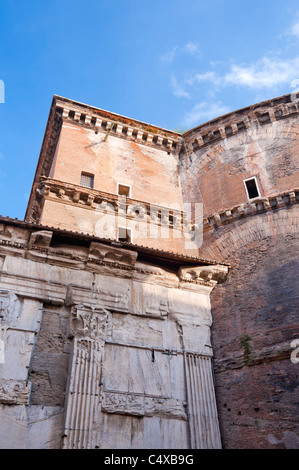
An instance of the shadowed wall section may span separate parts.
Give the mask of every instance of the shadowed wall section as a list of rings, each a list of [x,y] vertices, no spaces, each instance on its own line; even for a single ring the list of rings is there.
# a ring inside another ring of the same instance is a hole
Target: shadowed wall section
[[[215,351],[215,369],[216,393],[223,446],[229,448],[298,448],[298,365],[291,361],[291,342],[299,336],[298,310],[299,306],[298,291],[299,246],[298,227],[299,223],[298,158],[298,131],[297,108],[287,96],[222,117],[186,134],[186,152],[181,162],[182,185],[185,199],[204,203],[205,212],[203,245],[200,250],[200,256],[230,262],[232,269],[225,283],[211,295],[213,317],[212,338]],[[258,197],[251,197],[246,190],[245,181],[254,177],[258,190]]]

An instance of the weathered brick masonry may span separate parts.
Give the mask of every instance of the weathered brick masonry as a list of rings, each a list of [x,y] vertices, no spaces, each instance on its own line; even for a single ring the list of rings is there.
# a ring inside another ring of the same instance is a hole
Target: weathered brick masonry
[[[286,95],[220,117],[187,132],[183,135],[56,96],[53,100],[24,222],[0,218],[0,331],[7,344],[9,361],[0,365],[1,447],[134,448],[299,448],[298,410],[299,402],[298,378],[299,364],[291,361],[292,341],[299,338],[298,310],[299,218],[298,162],[299,104],[294,96]],[[191,204],[193,214],[196,203],[203,204],[203,243],[199,248],[196,242],[196,219],[186,220],[183,204]],[[140,229],[150,225],[160,236],[142,238]],[[125,218],[128,222],[126,239],[121,235]],[[101,223],[108,218],[108,230]],[[193,242],[185,246],[191,235]],[[111,223],[115,214],[118,223]]]
[[[183,222],[181,212],[183,208],[183,200],[178,171],[179,152],[182,145],[180,136],[176,133],[110,113],[59,97],[54,97],[51,109],[26,215],[26,220],[73,231],[82,232],[113,239],[118,238],[117,226],[113,224],[112,215],[116,216],[119,226],[127,225],[131,230],[131,240],[136,244],[177,252],[196,255],[198,249],[186,253],[182,234]],[[119,184],[127,188],[126,208],[121,207],[118,197]],[[93,180],[90,188],[81,185],[81,173],[91,176]],[[101,221],[107,216],[111,218],[107,228]],[[149,223],[158,236],[149,236]],[[120,221],[125,214],[126,220]]]
[[[290,361],[290,343],[299,336],[299,325],[298,321],[299,301],[298,295],[299,249],[298,227],[299,223],[299,202],[298,179],[299,164],[298,129],[298,109],[289,96],[268,102],[225,116],[191,131],[185,136],[187,152],[181,163],[182,188],[186,198],[203,201],[206,215],[204,222],[204,243],[200,250],[201,256],[231,262],[232,269],[226,283],[212,294],[213,323],[212,336],[215,349],[215,381],[223,443],[224,448],[298,448],[298,408],[299,404],[298,365]],[[247,199],[243,181],[255,175],[261,197]]]
[[[215,352],[215,367],[216,391],[222,432],[223,444],[226,448],[298,448],[298,364],[291,363],[290,356],[291,341],[299,337],[298,310],[298,280],[299,246],[298,233],[299,209],[298,204],[291,207],[287,206],[269,212],[265,212],[219,227],[210,237],[214,238],[207,250],[203,249],[203,253],[221,253],[224,258],[229,258],[233,266],[228,280],[212,297],[213,326],[212,335]]]

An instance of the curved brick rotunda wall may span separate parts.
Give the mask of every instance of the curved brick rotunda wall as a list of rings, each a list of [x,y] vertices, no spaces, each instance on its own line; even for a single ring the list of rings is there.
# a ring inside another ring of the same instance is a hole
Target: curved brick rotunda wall
[[[240,110],[212,121],[184,134],[185,150],[181,155],[180,170],[184,201],[193,203],[202,202],[204,206],[204,235],[200,255],[231,264],[232,268],[226,282],[212,294],[213,329],[212,334],[215,356],[215,372],[216,392],[223,448],[299,448],[298,411],[298,380],[299,364],[291,360],[293,349],[292,342],[299,337],[298,310],[298,278],[299,256],[298,215],[299,187],[298,102],[292,100],[292,96],[288,95]]]

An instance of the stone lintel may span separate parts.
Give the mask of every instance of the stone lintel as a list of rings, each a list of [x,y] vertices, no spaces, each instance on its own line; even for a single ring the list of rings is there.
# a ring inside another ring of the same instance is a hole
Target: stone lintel
[[[108,261],[111,263],[121,264],[131,266],[133,267],[135,265],[138,255],[136,251],[127,250],[122,248],[118,248],[110,245],[106,245],[99,243],[95,242],[91,242],[89,252],[89,261],[98,260],[103,260]]]

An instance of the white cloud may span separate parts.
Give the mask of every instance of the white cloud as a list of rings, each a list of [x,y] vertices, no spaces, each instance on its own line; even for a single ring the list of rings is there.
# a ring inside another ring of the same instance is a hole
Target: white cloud
[[[202,73],[198,73],[193,76],[186,79],[185,81],[187,84],[192,86],[195,83],[201,83],[207,81],[208,81],[214,85],[219,85],[221,82],[221,78],[216,75],[214,71],[207,71],[209,72]]]
[[[172,75],[171,80],[171,85],[173,89],[173,94],[178,97],[182,97],[189,98],[189,93],[184,89],[182,85],[180,85],[178,81],[174,75]]]
[[[292,24],[294,25],[292,26],[290,31],[292,35],[297,36],[295,37],[299,38],[299,18],[296,23]]]
[[[189,42],[181,49],[184,51],[188,52],[193,55],[196,54],[201,53],[199,46],[197,43]]]
[[[299,39],[299,11],[296,11],[298,12],[294,14],[295,19],[292,25],[290,26],[285,34],[286,35],[290,36],[294,36]]]
[[[168,62],[171,63],[173,61],[178,49],[178,46],[174,46],[171,51],[166,52],[165,54],[161,56],[161,60],[164,62]]]
[[[291,80],[297,78],[299,75],[299,57],[293,58],[294,59],[283,60],[279,58],[270,58],[264,57],[255,63],[250,65],[245,66],[233,65],[230,71],[224,77],[224,83],[230,85],[239,85],[248,87],[253,89],[262,88],[270,88],[291,82]]]
[[[244,86],[253,89],[272,88],[286,84],[290,85],[293,79],[299,78],[299,57],[284,60],[277,57],[267,58],[269,57],[264,57],[256,62],[248,65],[241,65],[233,64],[228,72],[222,76],[217,74],[213,71],[208,71],[204,73],[195,74],[191,77],[185,79],[185,83],[191,86],[199,83],[208,82],[215,87],[233,85]]]
[[[186,113],[184,120],[184,125],[191,127],[208,121],[216,117],[229,113],[231,110],[230,108],[219,101],[220,102],[209,103],[205,102],[197,103],[190,111]]]
[[[183,46],[175,46],[169,51],[162,55],[161,58],[162,62],[171,63],[172,63],[177,55],[182,54],[201,55],[201,51],[199,45],[193,42],[189,42]]]

